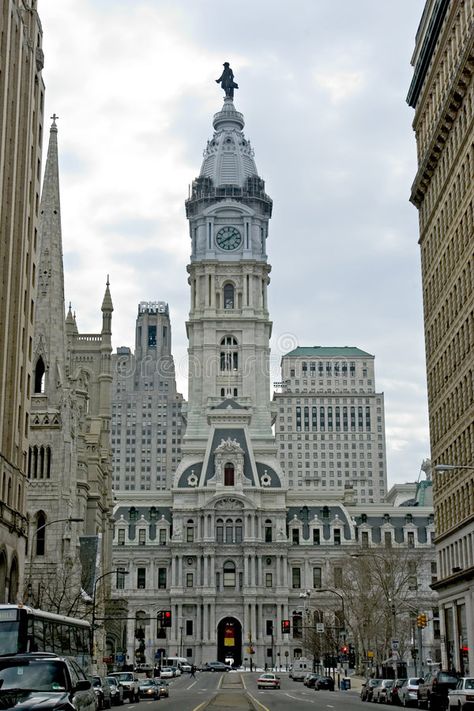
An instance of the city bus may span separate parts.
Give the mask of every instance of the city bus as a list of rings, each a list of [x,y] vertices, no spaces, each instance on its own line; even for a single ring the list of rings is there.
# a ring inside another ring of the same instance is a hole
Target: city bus
[[[34,652],[52,652],[56,654],[75,658],[86,673],[90,668],[90,641],[91,627],[90,622],[32,608],[25,605],[0,604],[0,655]]]

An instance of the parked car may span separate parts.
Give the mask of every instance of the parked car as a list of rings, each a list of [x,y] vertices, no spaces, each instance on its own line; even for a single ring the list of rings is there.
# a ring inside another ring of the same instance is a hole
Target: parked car
[[[90,681],[75,659],[47,653],[32,653],[0,656],[0,708],[7,709],[21,708],[30,711],[37,709],[50,709],[59,708],[63,711],[96,711],[96,697]]]
[[[458,679],[458,683],[455,689],[449,691],[448,696],[449,711],[461,709],[465,711],[474,709],[474,677],[462,677]]]
[[[201,669],[201,671],[219,671],[221,672],[228,671],[231,669],[230,665],[224,663],[219,661],[213,661],[211,662],[206,662]]]
[[[320,677],[319,675],[311,672],[307,674],[306,674],[304,679],[303,681],[304,685],[308,687],[309,688],[314,688],[316,682]]]
[[[180,667],[175,665],[171,666],[171,668],[173,671],[173,675],[174,677],[181,676],[182,672]]]
[[[398,691],[399,702],[402,706],[406,708],[412,706],[417,706],[417,696],[418,688],[421,678],[415,678],[408,678],[401,686]]]
[[[386,702],[395,705],[400,705],[399,690],[404,683],[406,682],[406,678],[396,678],[390,690],[389,697]]]
[[[378,703],[387,703],[389,696],[391,688],[393,687],[394,681],[393,679],[383,679],[380,683],[373,688],[372,701]]]
[[[160,698],[164,698],[162,697],[168,698],[169,696],[169,686],[167,682],[161,679],[156,681],[159,687],[159,690]]]
[[[115,677],[123,687],[124,691],[124,696],[131,702],[135,701],[136,702],[140,701],[139,690],[139,686],[138,679],[133,672],[113,672],[107,676]]]
[[[114,677],[108,676],[107,678],[109,685],[111,693],[111,700],[113,705],[119,705],[123,704],[124,694],[124,689],[118,680]]]
[[[418,687],[417,698],[418,708],[428,708],[432,711],[435,709],[447,709],[448,705],[448,692],[456,688],[458,681],[458,677],[451,672],[438,670],[427,674],[425,678],[421,680]]]
[[[110,709],[112,704],[111,690],[107,678],[98,676],[91,676],[90,679],[91,679],[92,687],[96,696],[97,702],[97,707],[99,710],[104,709]]]
[[[172,678],[175,676],[173,667],[162,667],[160,673],[160,678]]]
[[[331,677],[325,676],[320,676],[315,682],[314,686],[315,690],[327,690],[334,691],[334,681]]]
[[[257,680],[257,689],[266,688],[280,689],[280,677],[273,673],[263,673]]]
[[[159,687],[155,679],[143,679],[139,684],[139,691],[140,697],[145,698],[151,698],[157,700],[160,698],[160,692]]]
[[[362,685],[361,691],[360,693],[360,697],[362,701],[371,701],[374,687],[378,685],[382,680],[374,678],[370,678],[365,681]]]

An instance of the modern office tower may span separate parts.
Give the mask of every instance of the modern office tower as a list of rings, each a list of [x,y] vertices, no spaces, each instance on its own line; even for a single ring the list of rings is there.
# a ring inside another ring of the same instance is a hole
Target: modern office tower
[[[466,675],[474,673],[474,436],[474,216],[474,157],[472,148],[474,141],[474,7],[472,2],[461,0],[429,0],[425,6],[418,31],[412,61],[414,73],[407,100],[415,110],[413,125],[417,144],[418,168],[412,187],[411,200],[418,209],[422,273],[431,449],[434,472],[434,496],[439,564],[439,579],[435,586],[440,595],[443,668],[454,667]],[[451,469],[437,470],[438,465],[451,465]]]
[[[138,490],[152,490],[170,488],[181,454],[183,397],[176,392],[175,368],[171,352],[171,327],[168,304],[161,301],[139,303],[136,325],[134,355],[129,347],[119,347],[112,358],[113,392],[111,441],[113,456],[113,485],[115,490],[133,491]]]
[[[37,274],[37,236],[41,169],[44,87],[41,71],[43,66],[42,31],[35,0],[4,0],[0,12],[0,282],[0,495],[0,602],[16,601],[22,582],[20,578],[23,568],[27,530],[25,499],[32,361],[32,342]]]
[[[345,490],[352,489],[357,501],[361,503],[381,502],[387,490],[384,408],[384,395],[375,391],[374,356],[354,347],[299,347],[282,357],[282,377],[279,390],[274,397],[278,409],[275,430],[281,468],[286,474],[289,489],[301,489],[312,493],[316,491],[334,491],[340,494]]]
[[[113,308],[108,283],[102,305],[102,331],[98,334],[80,334],[70,309],[65,319],[64,287],[57,137],[58,129],[53,118],[50,135],[40,209],[37,299],[32,350],[33,371],[28,464],[28,482],[27,505],[29,521],[29,543],[23,599],[36,607],[69,613],[78,612],[83,604],[82,587],[92,596],[95,581],[101,572],[110,570],[112,514],[110,430],[111,404],[111,320]]]

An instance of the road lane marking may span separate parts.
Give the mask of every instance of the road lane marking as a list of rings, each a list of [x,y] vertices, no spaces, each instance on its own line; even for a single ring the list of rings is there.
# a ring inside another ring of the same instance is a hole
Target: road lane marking
[[[203,702],[193,709],[192,711],[198,711],[204,707],[207,702],[206,700],[205,702]]]
[[[197,682],[197,680],[194,681],[194,682],[190,684],[187,688],[187,690],[191,689]]]
[[[290,698],[291,698],[300,702],[302,701],[303,702],[313,704],[313,700],[309,700],[299,697],[292,696],[292,695],[288,693],[284,694]]]
[[[247,692],[248,696],[259,706],[266,711],[270,711],[266,706],[259,701],[249,692]]]

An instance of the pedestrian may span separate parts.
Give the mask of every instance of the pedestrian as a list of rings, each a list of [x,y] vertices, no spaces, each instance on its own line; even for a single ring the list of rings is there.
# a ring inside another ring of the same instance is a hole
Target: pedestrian
[[[196,668],[194,664],[192,664],[191,667],[191,677],[195,678],[195,674]]]

